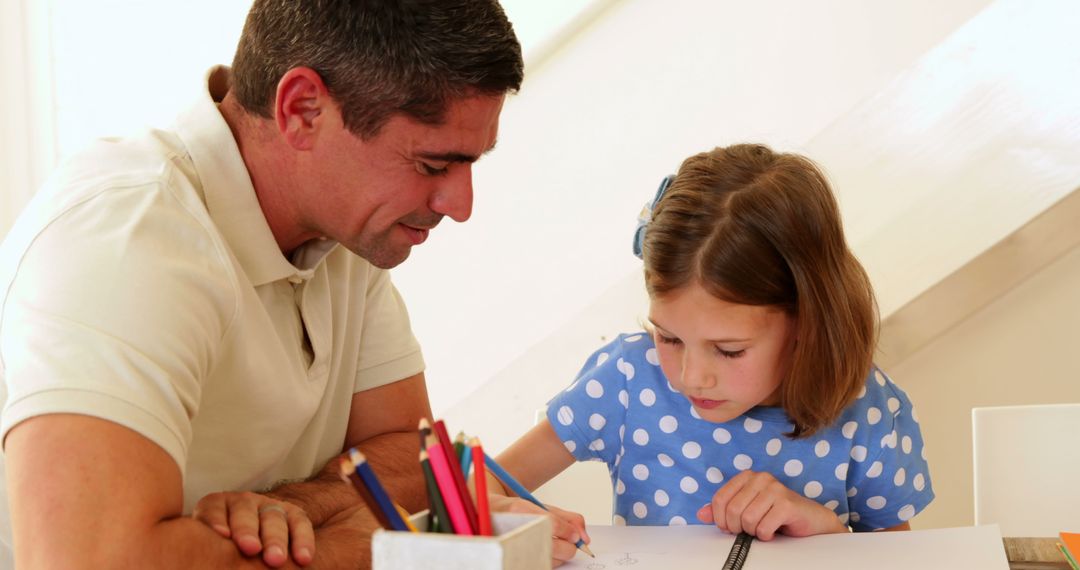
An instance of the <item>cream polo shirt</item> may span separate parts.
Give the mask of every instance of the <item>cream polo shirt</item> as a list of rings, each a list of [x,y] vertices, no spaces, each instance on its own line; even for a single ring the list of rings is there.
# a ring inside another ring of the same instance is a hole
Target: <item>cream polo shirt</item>
[[[185,513],[207,493],[222,490],[259,490],[283,479],[307,478],[342,450],[353,393],[414,376],[425,367],[404,306],[387,273],[330,241],[305,244],[290,260],[283,256],[265,220],[237,146],[215,103],[223,97],[229,69],[218,67],[208,74],[208,93],[168,131],[152,131],[136,139],[102,141],[64,165],[26,209],[0,248],[0,437],[21,421],[38,415],[63,412],[96,416],[126,426],[155,442],[175,460],[183,472]],[[3,542],[11,544],[6,494],[0,506]]]

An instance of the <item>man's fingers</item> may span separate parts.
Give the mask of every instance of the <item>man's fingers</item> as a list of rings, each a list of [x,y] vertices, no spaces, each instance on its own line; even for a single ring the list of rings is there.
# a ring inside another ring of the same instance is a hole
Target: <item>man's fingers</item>
[[[266,564],[272,567],[277,567],[285,563],[288,559],[288,547],[289,529],[286,512],[284,506],[272,503],[265,503],[258,507],[259,523],[259,532],[263,548],[263,559]]]
[[[228,508],[225,494],[221,493],[215,493],[202,498],[196,505],[191,516],[210,527],[217,533],[225,538],[231,538],[231,532],[228,523]]]
[[[289,512],[288,523],[290,531],[290,544],[293,558],[299,565],[307,565],[311,563],[314,557],[315,549],[315,538],[312,523],[306,514],[298,507],[290,507]]]
[[[253,495],[233,495],[229,502],[228,515],[229,526],[232,530],[233,539],[240,551],[247,556],[254,556],[262,550],[262,543],[259,537],[260,522],[257,507],[258,503],[254,500]]]

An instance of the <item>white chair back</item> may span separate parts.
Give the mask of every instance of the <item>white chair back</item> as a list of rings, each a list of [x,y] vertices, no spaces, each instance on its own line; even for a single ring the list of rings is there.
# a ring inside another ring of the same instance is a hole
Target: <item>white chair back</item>
[[[974,464],[975,524],[998,524],[1004,536],[1049,537],[1064,531],[1080,531],[1080,404],[1064,404],[974,408],[972,413]]]

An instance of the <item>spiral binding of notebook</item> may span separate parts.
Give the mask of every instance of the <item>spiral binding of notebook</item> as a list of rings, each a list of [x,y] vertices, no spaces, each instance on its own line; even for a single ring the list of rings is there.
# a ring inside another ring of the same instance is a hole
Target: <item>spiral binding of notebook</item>
[[[736,538],[732,548],[724,565],[722,570],[741,570],[747,558],[753,538],[754,537],[742,531]]]

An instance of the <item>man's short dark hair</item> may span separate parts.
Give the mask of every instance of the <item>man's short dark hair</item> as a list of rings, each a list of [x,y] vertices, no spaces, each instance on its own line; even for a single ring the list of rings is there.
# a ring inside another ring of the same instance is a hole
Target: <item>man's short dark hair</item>
[[[373,137],[393,114],[402,113],[425,123],[439,124],[450,100],[476,95],[498,95],[519,90],[524,75],[520,43],[497,0],[256,0],[248,15],[233,63],[232,89],[240,104],[251,114],[272,119],[277,83],[290,68],[309,67],[318,73],[342,111],[345,127],[365,139]]]

